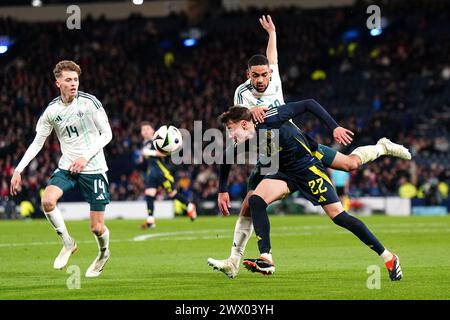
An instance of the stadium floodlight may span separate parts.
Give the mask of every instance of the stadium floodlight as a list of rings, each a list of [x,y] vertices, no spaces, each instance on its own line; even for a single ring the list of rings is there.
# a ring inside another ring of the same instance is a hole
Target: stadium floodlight
[[[31,5],[34,7],[41,7],[42,5],[42,1],[40,0],[32,0]]]
[[[142,5],[143,4],[143,0],[133,0],[133,4],[138,5]]]
[[[196,39],[192,38],[187,38],[189,39],[185,39],[183,42],[184,46],[187,47],[191,47],[195,45],[196,45],[197,41]]]
[[[381,34],[382,33],[382,29],[374,28],[375,29],[371,29],[370,32],[371,36],[377,36]]]
[[[182,39],[184,47],[190,47],[195,46],[202,37],[204,33],[203,32],[203,31],[198,28],[193,27],[186,30],[181,31],[180,34],[180,38]]]
[[[343,33],[342,38],[345,41],[350,41],[358,38],[360,34],[360,32],[356,29],[350,29]]]
[[[6,53],[11,45],[13,44],[13,42],[9,37],[9,36],[4,35],[0,35],[0,55]]]

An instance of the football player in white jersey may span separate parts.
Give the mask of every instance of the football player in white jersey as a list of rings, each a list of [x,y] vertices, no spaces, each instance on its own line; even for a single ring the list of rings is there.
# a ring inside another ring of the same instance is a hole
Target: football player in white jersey
[[[262,16],[259,21],[269,36],[266,52],[267,57],[263,55],[253,55],[248,62],[247,80],[236,89],[234,97],[234,105],[249,107],[255,121],[264,122],[265,111],[284,104],[282,89],[282,84],[278,68],[278,56],[276,42],[276,28],[270,16]],[[383,155],[388,155],[398,157],[402,159],[411,159],[411,155],[405,147],[394,143],[387,138],[381,138],[376,145],[358,147],[348,156],[326,146],[318,144],[311,138],[311,144],[316,146],[314,152],[316,157],[327,167],[344,171],[351,171],[359,168],[364,164],[372,161]],[[252,220],[248,204],[248,200],[262,178],[259,172],[259,163],[250,175],[248,182],[248,192],[242,204],[239,216],[235,226],[233,242],[230,257],[224,260],[208,258],[208,265],[226,274],[229,278],[233,278],[238,274],[240,261],[253,230]],[[230,166],[222,165],[219,186],[218,205],[222,215],[229,215],[230,201],[226,183]],[[351,141],[341,139],[339,132],[332,132],[336,142],[348,145]]]
[[[70,236],[61,213],[57,206],[58,199],[78,185],[86,201],[90,204],[90,215],[91,229],[97,242],[99,250],[98,255],[85,273],[85,277],[99,277],[110,255],[109,250],[109,231],[104,222],[104,215],[105,207],[110,201],[109,186],[106,174],[108,169],[102,149],[112,140],[112,134],[107,115],[100,102],[96,97],[78,90],[81,68],[73,61],[64,60],[57,63],[53,71],[56,81],[56,85],[60,91],[60,96],[52,100],[38,120],[35,139],[28,148],[15,170],[11,182],[10,193],[15,196],[20,189],[21,173],[42,148],[46,139],[54,129],[60,144],[62,153],[57,169],[54,172],[42,196],[42,206],[46,216],[63,243],[63,247],[54,261],[54,269],[61,269],[66,266],[70,257],[77,249],[76,241]]]

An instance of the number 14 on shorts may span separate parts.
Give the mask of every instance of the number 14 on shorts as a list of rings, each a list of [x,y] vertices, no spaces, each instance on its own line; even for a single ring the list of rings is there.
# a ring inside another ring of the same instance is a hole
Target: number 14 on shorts
[[[94,182],[94,193],[97,194],[98,194],[98,190],[101,189],[101,193],[106,193],[106,186],[104,182],[100,179],[95,179]]]

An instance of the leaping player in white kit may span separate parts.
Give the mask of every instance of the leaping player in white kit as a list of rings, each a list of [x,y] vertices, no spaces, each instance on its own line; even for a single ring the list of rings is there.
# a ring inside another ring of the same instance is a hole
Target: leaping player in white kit
[[[57,63],[53,71],[56,81],[56,85],[60,90],[60,96],[52,100],[38,120],[35,139],[28,148],[14,172],[10,188],[11,195],[16,195],[20,188],[22,171],[39,152],[42,148],[46,139],[54,128],[61,147],[62,155],[57,168],[54,172],[42,196],[42,206],[46,216],[63,243],[63,247],[54,261],[54,269],[61,269],[66,266],[70,257],[77,249],[76,241],[70,236],[61,213],[57,206],[57,202],[64,194],[78,185],[85,199],[90,205],[90,214],[91,230],[94,235],[98,245],[99,251],[98,255],[86,271],[85,277],[99,277],[110,255],[109,248],[109,231],[104,222],[104,213],[106,204],[110,203],[109,185],[106,173],[108,169],[103,151],[103,148],[112,140],[112,134],[107,115],[100,101],[93,95],[78,91],[81,69],[75,62],[65,60]]]

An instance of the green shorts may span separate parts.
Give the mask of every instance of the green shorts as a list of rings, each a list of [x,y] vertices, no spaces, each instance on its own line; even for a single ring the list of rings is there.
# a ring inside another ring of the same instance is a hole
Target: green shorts
[[[84,198],[90,205],[90,211],[105,211],[105,207],[110,201],[109,185],[106,173],[100,174],[72,174],[67,170],[57,168],[53,173],[48,184],[59,187],[64,193],[73,189],[78,185]]]
[[[325,167],[330,167],[337,154],[337,151],[327,146],[320,144],[318,144],[318,150],[317,150],[315,155],[322,163]]]

